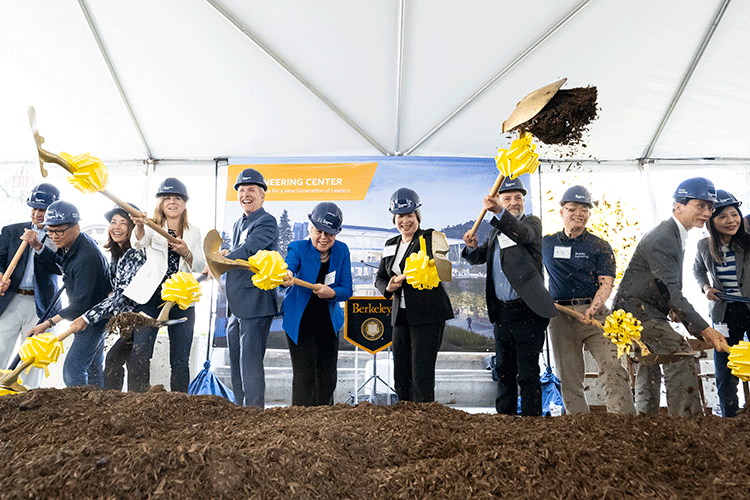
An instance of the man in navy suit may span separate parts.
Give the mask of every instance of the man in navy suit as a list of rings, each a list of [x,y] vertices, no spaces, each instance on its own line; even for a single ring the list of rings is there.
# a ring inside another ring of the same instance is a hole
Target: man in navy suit
[[[521,394],[521,416],[540,416],[542,412],[542,391],[540,378],[539,359],[545,338],[545,331],[551,317],[557,316],[556,306],[544,284],[542,269],[542,226],[539,217],[524,214],[524,198],[527,192],[521,180],[505,178],[496,197],[486,196],[483,202],[486,209],[496,214],[491,221],[492,229],[486,242],[479,247],[476,236],[463,235],[466,246],[461,256],[472,265],[487,263],[486,299],[489,318],[494,325],[496,356],[495,370],[498,380],[497,413],[515,415],[517,411],[518,386]]]
[[[265,384],[263,360],[273,317],[279,313],[275,291],[258,289],[252,282],[253,272],[234,268],[226,273],[226,294],[230,315],[227,332],[232,382],[236,403],[247,406],[264,407]],[[244,214],[233,226],[231,251],[222,250],[222,254],[231,259],[248,259],[260,250],[277,250],[278,228],[276,219],[262,208],[267,187],[263,177],[257,170],[249,168],[239,173],[234,187],[237,192],[238,200]]]
[[[36,324],[50,305],[57,289],[57,278],[37,263],[32,249],[27,246],[11,275],[5,276],[6,270],[22,243],[21,236],[27,231],[34,232],[39,240],[54,249],[54,245],[46,236],[43,223],[46,208],[53,202],[59,199],[59,191],[54,185],[43,183],[34,187],[26,203],[31,209],[31,221],[5,226],[0,233],[0,368],[6,368],[16,352],[19,341],[26,340],[24,335]],[[42,370],[33,369],[30,373],[22,377],[24,385],[37,388],[41,379]],[[55,314],[58,308],[54,308],[49,314]]]

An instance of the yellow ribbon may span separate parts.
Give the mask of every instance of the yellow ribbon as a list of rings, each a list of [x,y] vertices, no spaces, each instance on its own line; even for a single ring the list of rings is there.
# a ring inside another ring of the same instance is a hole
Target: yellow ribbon
[[[88,152],[74,157],[67,153],[63,152],[59,155],[74,167],[73,175],[66,179],[76,188],[83,193],[93,193],[104,190],[108,182],[108,172],[106,168],[99,158],[91,156]]]
[[[628,351],[633,341],[640,342],[640,335],[643,328],[640,321],[634,317],[630,312],[626,313],[624,310],[620,309],[615,311],[606,318],[604,325],[604,331],[603,335],[608,338],[617,345],[618,351],[618,358]]]
[[[535,152],[536,145],[532,144],[533,135],[528,132],[524,132],[520,137],[512,142],[509,150],[505,149],[498,149],[498,156],[495,157],[497,167],[504,176],[513,179],[525,173],[531,173],[535,172],[540,163],[538,159],[539,155]]]
[[[52,332],[48,332],[42,334],[27,338],[19,350],[19,356],[24,363],[33,359],[33,361],[29,368],[34,367],[43,369],[46,377],[49,376],[48,364],[57,362],[59,357],[63,352],[63,345]]]
[[[166,301],[175,302],[181,309],[185,310],[193,303],[198,302],[202,294],[201,286],[193,276],[192,274],[184,272],[173,273],[162,285],[161,299]]]
[[[253,284],[257,287],[264,290],[270,290],[275,288],[282,284],[287,275],[287,269],[288,267],[280,253],[276,251],[261,250],[247,260],[255,272],[252,278]]]
[[[439,285],[440,281],[434,259],[429,258],[426,251],[426,242],[424,236],[420,236],[419,240],[420,246],[419,252],[410,254],[406,260],[404,273],[406,276],[407,283],[420,290],[425,289],[431,289]]]
[[[744,381],[750,381],[750,342],[745,341],[741,341],[734,346],[730,346],[730,353],[728,360],[727,366],[735,376]]]

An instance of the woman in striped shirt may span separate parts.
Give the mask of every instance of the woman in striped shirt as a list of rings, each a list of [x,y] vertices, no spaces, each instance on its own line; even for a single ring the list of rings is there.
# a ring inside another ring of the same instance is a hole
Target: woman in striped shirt
[[[750,334],[750,236],[744,227],[742,215],[739,209],[741,203],[732,194],[722,190],[717,190],[717,201],[714,206],[715,209],[707,225],[709,236],[698,243],[698,250],[693,268],[695,277],[709,300],[709,311],[714,325],[721,323],[726,325],[729,335],[728,344],[733,346],[745,338],[745,334]],[[723,417],[734,417],[738,409],[737,379],[727,367],[728,353],[714,351],[716,383]]]

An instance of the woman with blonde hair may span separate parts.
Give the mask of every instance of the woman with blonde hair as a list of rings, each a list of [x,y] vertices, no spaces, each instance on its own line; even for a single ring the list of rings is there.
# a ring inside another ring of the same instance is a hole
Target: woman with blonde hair
[[[141,217],[132,217],[135,225],[131,238],[132,248],[146,250],[146,261],[123,293],[139,305],[138,310],[157,318],[163,301],[161,297],[162,283],[177,272],[200,273],[206,265],[202,249],[202,237],[199,229],[188,222],[186,203],[189,199],[186,186],[176,178],[167,178],[162,182],[156,195],[158,202],[152,219],[177,239],[177,243],[169,243],[167,239],[146,226],[145,212]],[[193,306],[184,311],[174,307],[170,313],[170,319],[186,317],[188,321],[169,326],[171,379],[169,388],[173,391],[187,392],[190,380],[189,365],[190,348],[192,344],[195,314]],[[158,329],[157,327],[141,328],[134,333],[133,350],[128,360],[128,383],[134,385],[129,390],[136,392],[149,390],[150,362]]]

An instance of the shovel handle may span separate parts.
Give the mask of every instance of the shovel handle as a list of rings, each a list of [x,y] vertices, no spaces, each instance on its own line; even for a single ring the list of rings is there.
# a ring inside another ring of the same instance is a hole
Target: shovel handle
[[[586,322],[595,326],[603,331],[604,327],[602,323],[597,320],[592,318],[586,321],[583,314],[579,312],[559,304],[555,303],[555,307],[560,311],[564,313]]]
[[[100,192],[128,213],[129,215],[137,217],[142,217],[142,214],[131,206],[107,190],[105,189]],[[146,225],[159,234],[167,239],[170,244],[175,244],[179,241],[151,219],[146,219]]]
[[[10,282],[11,276],[17,265],[28,244],[27,240],[22,242],[12,259],[3,275],[3,282]]]
[[[483,208],[479,216],[472,227],[468,235],[470,238],[475,235],[483,219],[487,212],[487,208]],[[501,173],[500,173],[490,191],[489,195],[494,197],[497,193],[505,178],[505,176]]]
[[[319,288],[318,284],[312,284],[306,281],[297,278],[293,278],[293,281],[294,285],[305,287],[310,289],[315,290]]]
[[[25,370],[33,364],[34,358],[32,357],[17,366],[4,378],[0,382],[0,386],[8,387],[17,383],[18,376]],[[72,327],[57,336],[57,341],[62,341],[77,331],[74,327]]]

